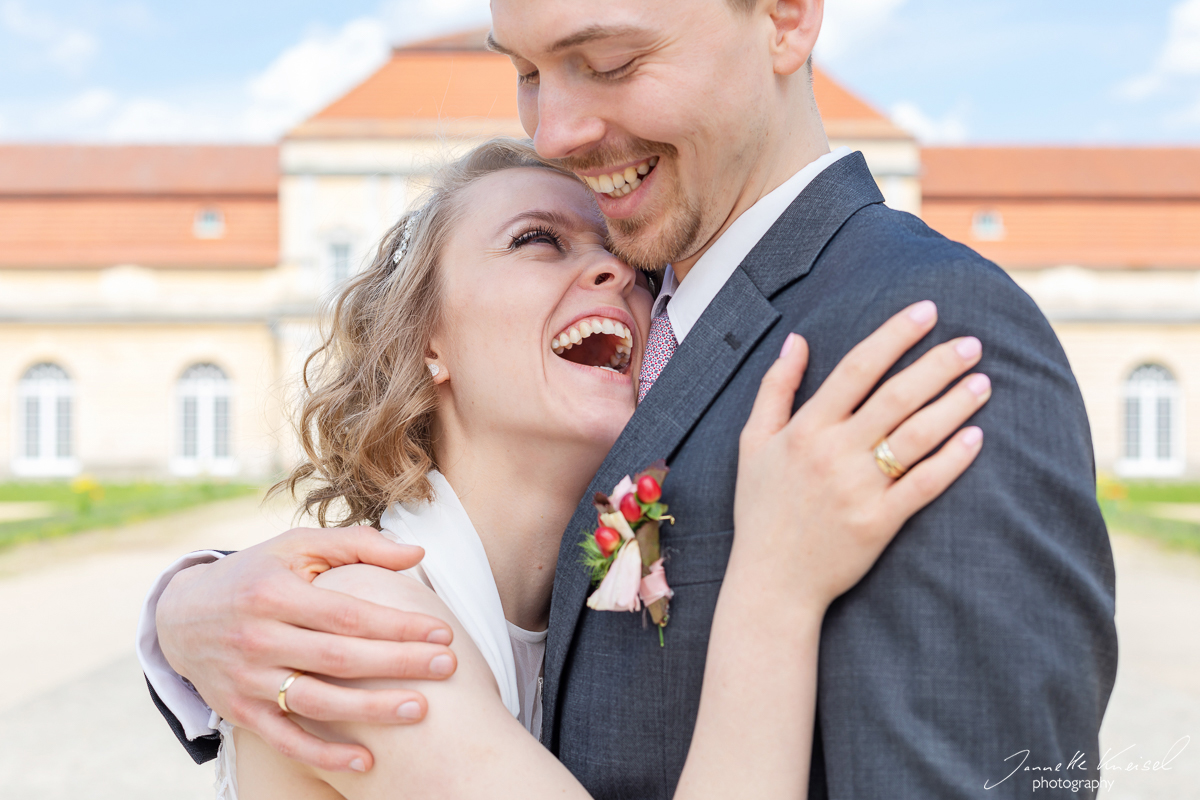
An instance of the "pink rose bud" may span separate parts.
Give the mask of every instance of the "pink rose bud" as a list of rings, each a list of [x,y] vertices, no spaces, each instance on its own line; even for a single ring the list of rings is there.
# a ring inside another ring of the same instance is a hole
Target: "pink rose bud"
[[[623,498],[627,495],[633,494],[637,491],[631,477],[627,475],[614,487],[609,499],[614,509],[620,509]]]
[[[673,591],[667,583],[663,566],[663,559],[660,558],[651,565],[649,574],[642,579],[639,594],[641,601],[648,606],[660,599],[673,597]]]
[[[639,545],[635,539],[626,543],[617,554],[605,577],[596,590],[587,600],[587,607],[600,611],[639,611],[641,607],[639,593],[642,581],[641,576],[642,562]]]

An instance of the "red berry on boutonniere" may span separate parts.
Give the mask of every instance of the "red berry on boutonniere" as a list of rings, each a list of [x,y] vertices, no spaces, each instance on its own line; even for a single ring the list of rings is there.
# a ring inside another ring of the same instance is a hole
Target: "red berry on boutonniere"
[[[606,557],[610,556],[617,548],[621,542],[621,536],[615,529],[608,527],[599,527],[595,533],[595,539],[601,553]]]
[[[650,504],[659,500],[662,493],[660,485],[653,476],[648,475],[644,475],[637,481],[637,496],[643,503]]]
[[[621,500],[619,509],[625,519],[632,523],[637,521],[642,515],[642,510],[633,493],[625,495]]]

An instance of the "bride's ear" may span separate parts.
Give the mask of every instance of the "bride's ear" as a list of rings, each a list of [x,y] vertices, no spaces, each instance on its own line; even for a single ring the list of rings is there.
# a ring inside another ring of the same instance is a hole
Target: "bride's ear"
[[[445,365],[439,359],[436,353],[431,350],[426,353],[425,361],[435,385],[439,385],[448,381],[450,378],[449,372]]]

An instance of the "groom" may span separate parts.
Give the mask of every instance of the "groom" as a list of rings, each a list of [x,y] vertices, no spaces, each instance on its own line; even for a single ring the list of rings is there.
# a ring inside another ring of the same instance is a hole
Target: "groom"
[[[520,118],[541,153],[590,178],[619,255],[644,268],[669,263],[648,344],[663,356],[644,376],[645,397],[585,497],[663,456],[673,466],[665,497],[680,520],[664,537],[675,600],[665,649],[655,636],[631,636],[625,618],[585,610],[588,574],[576,564],[576,533],[595,521],[586,498],[567,529],[557,569],[545,668],[543,741],[598,798],[668,798],[682,769],[696,715],[711,617],[730,550],[738,438],[763,374],[792,330],[806,337],[812,355],[797,402],[805,401],[845,353],[893,313],[917,300],[933,299],[941,312],[938,327],[899,367],[939,342],[970,333],[980,338],[995,394],[976,419],[988,438],[978,461],[944,495],[912,519],[865,580],[831,607],[823,628],[811,798],[908,798],[1027,797],[1030,767],[1063,764],[1071,779],[1097,778],[1097,734],[1115,675],[1114,574],[1106,531],[1094,498],[1094,471],[1085,409],[1066,359],[1046,319],[1001,270],[912,217],[886,208],[861,154],[829,150],[812,92],[808,60],[820,28],[823,0],[493,0],[492,47],[510,56],[518,73]],[[321,593],[305,581],[325,564],[361,558],[394,568],[408,567],[407,554],[361,528],[338,536],[297,531],[218,561],[199,553],[181,563],[213,562],[166,575],[152,596],[141,639],[143,662],[161,709],[197,761],[214,753],[208,711],[191,686],[221,715],[256,731],[287,754],[331,769],[369,768],[371,756],[358,747],[314,741],[271,708],[281,679],[319,653],[325,674],[436,678],[450,671],[441,624]],[[320,718],[398,722],[396,698],[312,681],[289,700],[299,713]],[[635,190],[618,197],[602,192],[625,167],[650,157],[659,159]]]

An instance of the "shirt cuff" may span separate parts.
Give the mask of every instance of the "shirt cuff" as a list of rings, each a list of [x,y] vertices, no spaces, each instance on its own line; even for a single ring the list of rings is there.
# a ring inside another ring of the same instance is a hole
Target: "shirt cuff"
[[[167,585],[176,574],[190,567],[215,561],[223,557],[222,553],[210,550],[194,552],[176,561],[161,574],[151,588],[144,601],[138,625],[136,647],[139,661],[147,679],[164,704],[179,719],[188,741],[214,733],[221,718],[209,707],[190,683],[171,668],[159,644],[156,626],[157,605]]]

